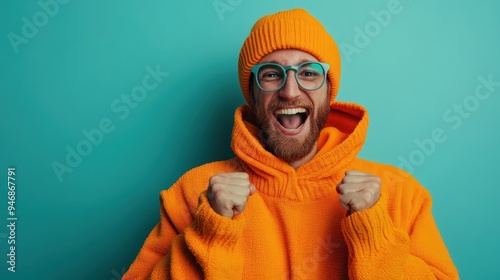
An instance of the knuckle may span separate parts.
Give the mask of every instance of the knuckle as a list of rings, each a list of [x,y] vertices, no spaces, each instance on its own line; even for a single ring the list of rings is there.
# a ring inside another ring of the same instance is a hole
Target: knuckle
[[[231,209],[234,207],[232,206],[236,204],[229,200],[225,200],[223,204],[225,209]]]
[[[215,175],[209,178],[209,185],[211,186],[219,182],[220,175],[218,174]]]
[[[216,199],[220,199],[222,197],[226,196],[226,192],[223,189],[219,188],[219,184],[215,184],[214,186],[213,184],[212,192],[211,192],[213,197]]]
[[[214,184],[209,185],[209,191],[213,193],[219,192],[221,189],[221,184],[217,183],[212,183]]]
[[[241,206],[239,207],[243,207],[245,206],[247,201],[248,201],[248,198],[246,197],[241,197],[241,198],[237,200],[237,205]]]
[[[249,179],[245,179],[246,186],[250,187],[252,184]]]
[[[346,185],[344,184],[339,184],[338,187],[338,191],[340,194],[344,194],[346,190]]]
[[[352,201],[354,202],[351,204],[351,208],[355,211],[360,211],[365,209],[367,204],[363,199],[357,199]]]
[[[226,200],[227,195],[226,194],[225,192],[221,191],[217,191],[212,194],[213,197],[216,202],[220,202]]]
[[[367,192],[364,192],[362,196],[364,201],[369,202],[373,199],[373,194],[371,192],[365,191]]]
[[[362,210],[362,203],[359,202],[359,200],[353,200],[349,205],[352,211],[358,211]]]
[[[346,205],[350,205],[352,202],[347,199],[343,198],[345,199],[341,198],[340,201],[341,203]]]
[[[380,182],[370,182],[369,187],[370,188],[376,190],[380,189]]]
[[[215,202],[219,201],[220,197],[220,193],[218,192],[212,192],[210,196],[211,196],[213,201]]]

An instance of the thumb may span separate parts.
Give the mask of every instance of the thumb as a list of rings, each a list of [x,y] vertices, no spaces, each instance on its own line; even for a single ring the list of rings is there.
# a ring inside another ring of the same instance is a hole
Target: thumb
[[[250,184],[249,188],[250,192],[249,196],[250,194],[250,196],[254,194],[256,191],[256,187],[252,184]]]

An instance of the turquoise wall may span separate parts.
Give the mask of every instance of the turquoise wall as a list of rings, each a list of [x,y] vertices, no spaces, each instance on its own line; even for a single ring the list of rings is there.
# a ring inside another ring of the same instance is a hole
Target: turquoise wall
[[[500,279],[497,265],[500,230],[498,200],[500,193],[497,175],[500,142],[498,108],[500,104],[500,3],[492,0],[476,1],[387,0],[367,1],[254,1],[232,0],[200,1],[97,1],[41,0],[37,1],[2,1],[0,15],[2,21],[0,99],[0,173],[4,184],[0,188],[0,223],[8,225],[8,167],[15,168],[15,248],[16,273],[8,272],[10,227],[0,225],[0,279],[119,279],[136,255],[142,243],[159,217],[159,191],[167,188],[189,169],[206,162],[232,157],[229,146],[234,108],[244,102],[238,86],[236,67],[239,50],[253,23],[264,14],[295,7],[304,7],[321,20],[342,48],[343,74],[338,100],[361,103],[370,111],[371,125],[361,157],[401,166],[411,172],[433,194],[435,219],[463,279]]]

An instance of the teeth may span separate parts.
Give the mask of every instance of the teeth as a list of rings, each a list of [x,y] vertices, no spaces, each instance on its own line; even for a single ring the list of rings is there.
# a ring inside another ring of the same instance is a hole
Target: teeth
[[[306,109],[302,108],[292,108],[288,109],[283,109],[277,110],[277,112],[275,113],[282,115],[291,115],[299,113],[305,113],[306,111]]]

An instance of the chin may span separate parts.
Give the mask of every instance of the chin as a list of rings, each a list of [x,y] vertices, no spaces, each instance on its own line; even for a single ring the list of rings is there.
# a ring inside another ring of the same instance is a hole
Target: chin
[[[282,133],[281,134],[281,130],[277,131],[273,131],[269,133],[264,132],[266,144],[267,149],[273,154],[277,157],[287,162],[292,162],[297,161],[307,156],[312,150],[316,143],[318,137],[315,133],[311,133],[309,127],[302,129],[300,133],[294,136],[289,136]]]

